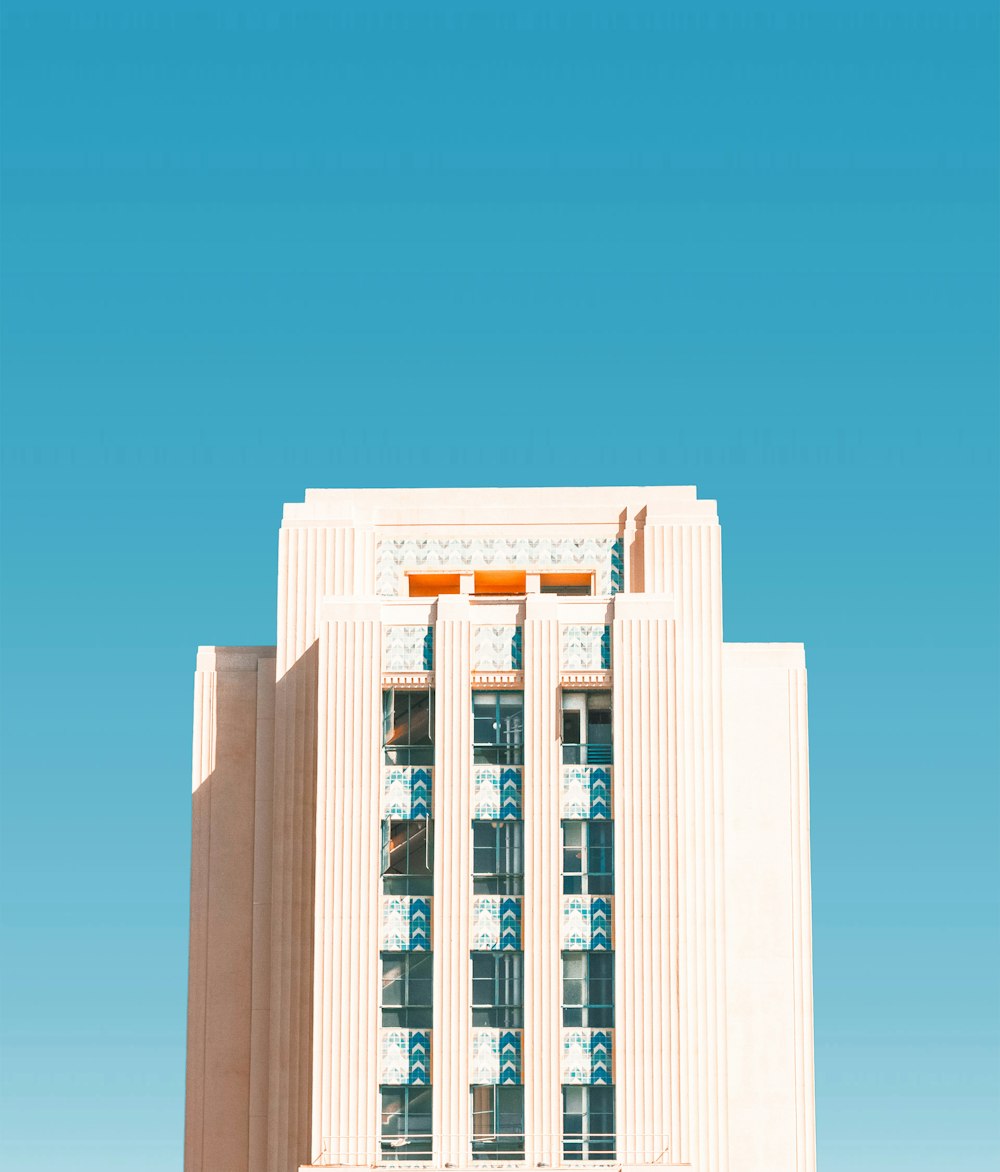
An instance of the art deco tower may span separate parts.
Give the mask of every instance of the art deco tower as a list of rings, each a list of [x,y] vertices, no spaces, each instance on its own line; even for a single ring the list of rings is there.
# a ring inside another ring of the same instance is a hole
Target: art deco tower
[[[186,1172],[276,1172],[407,1163],[438,1169],[509,1165],[535,1169],[592,1163],[729,1172],[811,1172],[815,1167],[813,1084],[806,680],[802,645],[723,643],[720,529],[714,505],[689,488],[308,491],[304,504],[287,505],[280,536],[277,647],[200,648],[196,672]]]

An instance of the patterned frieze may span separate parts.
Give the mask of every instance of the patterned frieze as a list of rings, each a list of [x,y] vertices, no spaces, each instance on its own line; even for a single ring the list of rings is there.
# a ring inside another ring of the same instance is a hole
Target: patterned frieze
[[[384,951],[429,951],[431,946],[431,898],[426,896],[382,896],[382,905],[380,945]]]
[[[382,670],[386,672],[420,672],[433,670],[433,626],[387,625],[383,629],[383,649]]]
[[[522,772],[521,767],[493,765],[473,767],[473,819],[478,820],[494,821],[499,820],[516,820],[522,818]]]
[[[564,765],[562,769],[561,816],[565,819],[582,819],[586,820],[607,819],[611,817],[611,766]]]
[[[521,901],[519,897],[494,896],[474,896],[472,903],[472,926],[471,949],[479,951],[515,951],[521,949]]]
[[[432,781],[433,769],[428,766],[387,766],[383,768],[382,811],[384,818],[411,820],[429,819],[431,815]]]
[[[384,1085],[430,1085],[431,1035],[430,1030],[410,1030],[394,1028],[381,1030],[380,1078]]]
[[[562,896],[561,933],[562,949],[576,951],[597,951],[610,950],[612,946],[612,901],[610,896]]]
[[[611,668],[611,626],[599,624],[561,624],[560,629],[560,665],[563,670],[584,670],[588,671],[607,670]]]
[[[380,596],[397,597],[406,594],[405,570],[428,572],[486,569],[560,570],[572,572],[591,569],[595,571],[597,594],[610,595],[623,590],[624,544],[621,538],[602,537],[532,538],[384,538],[378,542],[376,561],[376,591]]]
[[[479,1085],[520,1084],[522,1079],[522,1031],[479,1028],[472,1031],[471,1083]]]
[[[515,625],[478,625],[473,628],[473,671],[521,671],[523,666],[523,646],[522,627]]]
[[[613,1084],[613,1030],[564,1029],[562,1036],[562,1051],[561,1076],[563,1084],[590,1085]]]

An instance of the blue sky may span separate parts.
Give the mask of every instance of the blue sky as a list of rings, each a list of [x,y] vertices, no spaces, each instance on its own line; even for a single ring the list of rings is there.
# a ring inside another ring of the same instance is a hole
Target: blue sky
[[[979,1171],[1000,1161],[997,1115],[998,210],[997,15],[992,2],[711,3],[291,4],[6,0],[3,37],[3,535],[2,1164],[80,1172],[179,1168],[182,1136],[192,673],[198,643],[273,643],[279,509],[310,486],[692,483],[718,502],[723,525],[726,638],[806,642],[810,679],[818,1138],[823,1172]]]

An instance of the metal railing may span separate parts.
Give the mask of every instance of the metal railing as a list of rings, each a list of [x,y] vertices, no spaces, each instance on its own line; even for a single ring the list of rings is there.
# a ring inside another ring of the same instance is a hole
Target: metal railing
[[[562,746],[562,763],[569,765],[608,765],[613,763],[613,746],[609,744],[592,743],[588,744],[574,744],[564,742]]]

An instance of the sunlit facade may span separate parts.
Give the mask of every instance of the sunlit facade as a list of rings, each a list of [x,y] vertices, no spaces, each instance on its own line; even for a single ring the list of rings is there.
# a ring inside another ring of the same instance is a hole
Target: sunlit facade
[[[805,653],[799,644],[724,644],[719,530],[715,505],[687,487],[505,490],[319,490],[286,507],[279,545],[277,647],[200,648],[196,676],[186,1172],[269,1172],[407,1164],[428,1168],[624,1166],[687,1167],[703,1172],[811,1172],[815,1168]]]

